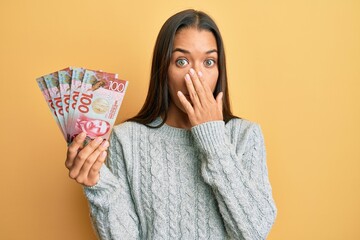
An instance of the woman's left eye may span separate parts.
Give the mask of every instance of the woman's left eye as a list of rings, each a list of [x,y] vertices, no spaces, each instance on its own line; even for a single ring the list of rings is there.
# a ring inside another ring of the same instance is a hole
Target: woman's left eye
[[[204,61],[204,65],[207,67],[210,67],[214,65],[215,64],[215,60],[211,59],[208,59]]]

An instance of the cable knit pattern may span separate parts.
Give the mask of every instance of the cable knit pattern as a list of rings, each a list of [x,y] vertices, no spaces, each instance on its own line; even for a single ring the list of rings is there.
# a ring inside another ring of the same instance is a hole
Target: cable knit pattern
[[[142,207],[141,210],[143,210],[144,214],[143,218],[145,218],[146,225],[142,227],[144,230],[151,228],[153,220],[153,216],[151,208],[152,200],[149,194],[151,192],[150,187],[150,179],[151,175],[147,174],[150,170],[151,165],[147,154],[149,150],[148,137],[148,131],[144,128],[140,128],[140,135],[141,137],[137,140],[139,141],[140,153],[140,196],[139,200]],[[146,238],[148,235],[143,236]],[[147,234],[146,230],[144,233]]]
[[[170,127],[166,124],[156,130],[137,123],[128,122],[115,127],[111,137],[108,159],[101,169],[99,182],[94,187],[85,187],[84,191],[89,202],[92,221],[100,239],[247,239],[266,239],[275,219],[277,213],[268,176],[263,136],[259,125],[243,119],[233,119],[225,125],[223,121],[216,121],[204,123],[187,130]],[[157,125],[162,120],[159,118],[151,124]]]
[[[180,195],[177,190],[178,189],[176,176],[178,175],[177,161],[176,156],[178,156],[178,146],[172,146],[166,143],[165,149],[166,153],[167,165],[167,170],[169,187],[168,196],[168,213],[169,219],[173,219],[176,221],[169,221],[169,239],[176,239],[179,234],[179,208],[180,206],[177,199],[178,199]]]

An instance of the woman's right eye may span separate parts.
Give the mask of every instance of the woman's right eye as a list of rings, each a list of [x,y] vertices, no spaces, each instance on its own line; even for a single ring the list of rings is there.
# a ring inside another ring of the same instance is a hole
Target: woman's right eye
[[[180,67],[185,67],[188,63],[189,62],[185,59],[177,59],[176,61],[176,65]]]

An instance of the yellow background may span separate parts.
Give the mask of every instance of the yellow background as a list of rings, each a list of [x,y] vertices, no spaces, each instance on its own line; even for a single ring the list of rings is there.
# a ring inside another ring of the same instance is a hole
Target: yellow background
[[[223,34],[227,56],[233,110],[237,115],[260,123],[264,132],[267,150],[269,174],[279,215],[268,239],[290,240],[319,239],[329,240],[360,239],[360,20],[360,0],[270,1],[266,0],[216,1],[165,0],[161,1],[89,0],[58,1],[40,0],[1,0],[0,5],[0,92],[1,115],[0,222],[0,239],[68,239],[95,239],[88,215],[88,207],[80,186],[69,179],[64,165],[66,145],[35,82],[36,77],[71,65],[119,73],[120,77],[131,81],[117,123],[135,114],[143,103],[147,90],[152,52],[156,36],[163,22],[171,15],[186,8],[193,8],[206,11],[216,20]]]

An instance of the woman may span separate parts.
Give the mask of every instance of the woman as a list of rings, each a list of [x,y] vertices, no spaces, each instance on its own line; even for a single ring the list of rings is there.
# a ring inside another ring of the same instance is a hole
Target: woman
[[[92,219],[100,239],[265,239],[271,228],[277,212],[272,196],[267,170],[262,132],[258,124],[233,116],[230,110],[223,43],[217,26],[209,16],[202,12],[191,10],[187,10],[176,14],[167,20],[160,31],[155,45],[149,90],[145,103],[139,114],[113,129],[110,143],[98,137],[82,149],[85,133],[78,135],[69,147],[66,163],[72,178],[84,185],[85,194],[89,201]],[[105,166],[103,163],[109,151]]]

